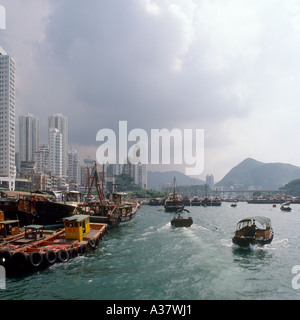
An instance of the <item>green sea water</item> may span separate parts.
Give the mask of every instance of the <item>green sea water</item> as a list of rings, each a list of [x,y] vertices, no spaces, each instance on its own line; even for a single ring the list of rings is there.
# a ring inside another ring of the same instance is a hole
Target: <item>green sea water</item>
[[[117,228],[112,229],[98,249],[85,256],[80,256],[66,263],[56,264],[47,269],[23,277],[5,278],[5,289],[0,289],[0,299],[5,300],[115,300],[239,300],[276,299],[292,300],[300,299],[300,291],[297,287],[298,282],[297,273],[291,272],[294,266],[300,265],[300,205],[294,204],[291,212],[281,212],[279,206],[239,203],[237,208],[230,207],[230,203],[223,202],[220,207],[188,207],[195,223],[189,228],[174,228],[169,224],[174,214],[164,212],[163,207],[141,206],[134,220]],[[232,244],[231,240],[237,223],[240,219],[252,215],[261,215],[271,218],[274,231],[273,243],[262,248],[254,246],[249,249],[241,249]]]

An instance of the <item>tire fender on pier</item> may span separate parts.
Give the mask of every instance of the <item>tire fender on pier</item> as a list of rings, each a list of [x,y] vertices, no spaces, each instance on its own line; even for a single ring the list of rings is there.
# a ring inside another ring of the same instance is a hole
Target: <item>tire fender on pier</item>
[[[76,248],[71,248],[69,251],[69,256],[70,258],[74,258],[78,256],[78,250],[77,252]]]
[[[32,266],[37,267],[39,267],[43,262],[43,257],[41,253],[39,252],[31,252],[29,256],[29,260]]]
[[[45,258],[47,262],[47,263],[51,264],[55,263],[57,259],[57,255],[55,251],[53,250],[48,250],[48,252],[47,250],[45,254]]]
[[[11,260],[12,263],[15,267],[22,268],[26,267],[28,263],[28,259],[27,255],[23,252],[17,252],[12,255]]]
[[[2,251],[0,253],[0,263],[3,264],[7,262],[8,262],[12,255],[10,251],[6,250]]]
[[[69,259],[69,255],[68,251],[64,249],[60,249],[57,254],[57,257],[60,262],[67,262]]]
[[[79,252],[81,255],[85,254],[87,251],[87,246],[85,244],[81,244],[83,245],[80,245]]]
[[[99,238],[96,238],[92,239],[92,238],[88,240],[88,244],[92,247],[90,248],[97,249],[99,245]]]

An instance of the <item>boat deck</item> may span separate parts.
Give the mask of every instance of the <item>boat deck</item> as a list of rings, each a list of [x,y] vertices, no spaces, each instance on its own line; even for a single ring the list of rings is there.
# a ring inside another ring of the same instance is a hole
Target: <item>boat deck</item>
[[[83,239],[86,240],[96,237],[98,233],[102,231],[103,230],[97,229],[91,229],[89,233],[85,235],[84,235]],[[104,231],[104,228],[103,229]]]

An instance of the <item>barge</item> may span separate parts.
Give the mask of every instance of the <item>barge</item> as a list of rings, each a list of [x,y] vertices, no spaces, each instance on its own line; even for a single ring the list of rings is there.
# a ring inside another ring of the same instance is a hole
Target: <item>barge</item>
[[[80,255],[84,255],[90,250],[94,250],[98,248],[100,242],[105,239],[105,235],[109,232],[109,226],[106,224],[94,223],[90,223],[90,217],[87,215],[76,215],[64,218],[64,228],[58,231],[54,232],[48,237],[44,237],[44,230],[43,226],[26,226],[26,230],[29,228],[36,231],[27,233],[19,242],[19,245],[14,242],[9,245],[3,245],[0,250],[0,263],[5,267],[7,274],[24,273],[37,270],[52,265],[57,262],[63,263]]]

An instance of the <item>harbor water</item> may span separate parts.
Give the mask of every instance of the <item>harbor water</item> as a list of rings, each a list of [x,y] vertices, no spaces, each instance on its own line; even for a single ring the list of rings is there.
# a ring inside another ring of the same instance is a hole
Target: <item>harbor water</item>
[[[220,207],[187,207],[194,221],[190,228],[173,228],[170,224],[173,214],[165,211],[160,207],[144,205],[139,209],[135,218],[128,223],[111,230],[98,249],[85,256],[80,256],[65,263],[56,264],[47,269],[21,277],[5,278],[5,289],[0,289],[0,300],[74,300],[78,299],[97,300],[243,300],[271,299],[296,300],[300,298],[300,280],[298,274],[300,270],[300,204],[291,204],[292,212],[282,212],[280,206],[274,207],[270,204],[248,204],[240,201],[235,209],[229,203],[223,202]],[[248,249],[237,248],[231,241],[238,221],[242,218],[255,215],[265,216],[271,218],[274,235],[272,243],[263,247],[254,246]]]

